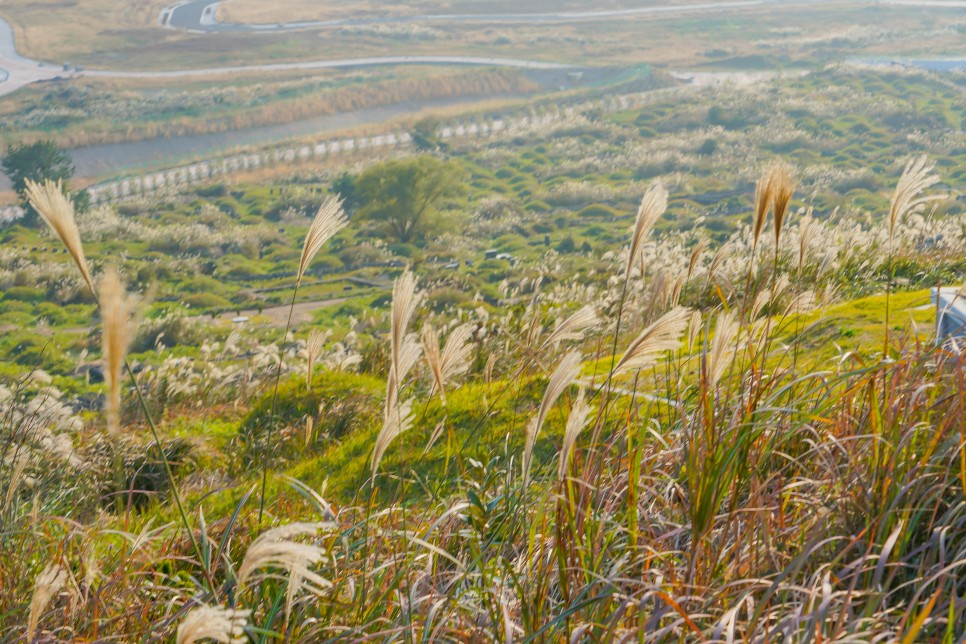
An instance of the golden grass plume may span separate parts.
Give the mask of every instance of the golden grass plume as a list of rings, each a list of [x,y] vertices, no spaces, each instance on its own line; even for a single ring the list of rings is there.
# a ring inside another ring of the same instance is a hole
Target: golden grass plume
[[[42,616],[53,597],[60,593],[68,579],[68,573],[63,567],[55,563],[51,563],[36,578],[29,608],[27,631],[27,641],[32,641]]]
[[[48,180],[40,184],[28,179],[26,183],[26,194],[28,202],[41,216],[54,233],[59,237],[73,259],[89,289],[94,293],[94,285],[84,252],[76,222],[74,205],[67,195],[61,183]]]
[[[472,334],[472,325],[467,323],[456,327],[448,336],[445,346],[440,351],[439,338],[432,326],[428,324],[424,326],[422,334],[423,352],[431,371],[433,378],[433,383],[429,396],[439,393],[442,403],[446,404],[445,386],[455,378],[465,373],[469,368],[474,346],[470,342]]]
[[[680,345],[680,337],[689,324],[691,317],[690,309],[678,306],[672,309],[642,331],[629,346],[620,360],[614,367],[614,376],[631,369],[641,369],[650,365],[657,355],[663,352],[677,349]]]
[[[324,202],[318,211],[305,238],[297,275],[296,287],[299,286],[309,265],[323,245],[327,241],[346,225],[348,221],[344,213],[341,199],[331,197]]]
[[[101,317],[102,315],[102,349],[104,364],[104,373],[108,391],[106,403],[108,431],[111,435],[118,435],[120,431],[120,416],[121,400],[120,385],[127,352],[136,332],[137,298],[128,294],[119,273],[115,267],[108,267],[99,282]]]
[[[632,269],[640,255],[644,240],[650,233],[656,223],[666,211],[668,202],[668,192],[660,183],[655,183],[647,191],[642,199],[636,219],[625,269],[625,282],[629,280]]]
[[[903,217],[921,212],[926,203],[937,198],[936,196],[922,196],[923,191],[939,182],[939,177],[933,172],[935,166],[929,162],[927,157],[923,155],[909,160],[906,164],[892,196],[888,220],[888,229],[890,240],[893,238],[896,225]]]
[[[585,391],[581,389],[572,407],[566,423],[558,465],[558,480],[562,481],[566,478],[569,467],[570,457],[577,439],[586,425],[592,409],[585,399]]]
[[[250,614],[250,610],[231,609],[218,606],[200,606],[191,610],[185,617],[177,629],[176,638],[176,644],[193,644],[205,639],[209,639],[226,644],[240,644],[248,640],[243,633]]]
[[[574,351],[567,354],[560,362],[550,377],[537,415],[533,417],[527,426],[525,448],[523,458],[523,466],[524,486],[529,479],[533,451],[537,436],[545,421],[549,411],[559,397],[574,381],[579,376],[581,369],[581,353]]]

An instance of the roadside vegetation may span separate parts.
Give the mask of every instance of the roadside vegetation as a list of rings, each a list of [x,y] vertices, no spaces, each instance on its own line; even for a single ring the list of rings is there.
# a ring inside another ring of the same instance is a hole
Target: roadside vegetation
[[[963,207],[962,76],[833,68],[766,86],[658,94],[644,107],[605,115],[574,111],[551,126],[481,145],[428,143],[419,157],[398,151],[368,164],[302,172],[274,184],[215,184],[78,213],[56,183],[27,184],[28,197],[48,228],[15,225],[0,230],[0,328],[0,541],[0,639],[194,641],[444,640],[710,641],[822,639],[956,641],[963,635],[964,488],[962,364],[957,346],[935,344],[928,287],[961,283],[966,272],[966,212]],[[449,220],[451,229],[395,227],[385,214]]]

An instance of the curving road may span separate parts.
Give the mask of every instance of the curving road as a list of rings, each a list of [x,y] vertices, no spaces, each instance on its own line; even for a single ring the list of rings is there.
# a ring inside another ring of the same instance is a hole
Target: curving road
[[[162,26],[179,29],[208,32],[229,31],[242,31],[257,32],[330,27],[425,23],[473,23],[506,24],[567,23],[618,19],[628,17],[678,15],[687,13],[741,9],[770,4],[781,4],[784,0],[737,0],[686,5],[654,6],[618,10],[568,11],[536,13],[490,14],[433,14],[406,16],[359,18],[267,24],[244,24],[219,22],[216,17],[217,7],[222,2],[209,0],[187,0],[163,9],[158,20]]]
[[[266,64],[245,66],[231,66],[165,71],[134,71],[65,69],[61,67],[25,58],[16,51],[14,31],[8,22],[0,18],[0,98],[32,83],[80,76],[93,77],[159,79],[296,70],[308,70],[398,65],[457,65],[503,67],[537,70],[552,70],[573,69],[572,65],[542,61],[493,57],[441,56],[392,56]]]

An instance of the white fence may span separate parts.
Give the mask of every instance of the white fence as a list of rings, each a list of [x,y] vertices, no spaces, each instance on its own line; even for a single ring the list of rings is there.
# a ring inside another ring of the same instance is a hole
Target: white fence
[[[92,204],[106,203],[151,193],[163,188],[185,188],[210,181],[220,176],[272,166],[316,159],[334,158],[356,154],[364,150],[381,150],[410,146],[413,140],[408,132],[397,132],[367,137],[330,139],[311,143],[291,144],[231,155],[140,175],[99,183],[88,188]],[[596,110],[607,112],[619,111],[640,105],[645,101],[648,93],[609,97],[563,108],[554,106],[512,117],[487,119],[445,125],[439,129],[438,135],[442,140],[493,137],[499,135],[519,135],[552,126],[575,114]]]

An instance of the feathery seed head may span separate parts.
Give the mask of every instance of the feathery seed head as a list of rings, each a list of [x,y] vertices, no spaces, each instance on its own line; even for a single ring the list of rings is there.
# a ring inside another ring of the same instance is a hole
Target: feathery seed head
[[[772,174],[770,169],[766,169],[756,184],[755,201],[755,208],[753,224],[753,250],[757,248],[769,209],[773,201],[772,195],[774,187]]]
[[[670,310],[655,322],[643,330],[639,336],[632,342],[614,369],[614,376],[631,369],[641,369],[650,365],[658,354],[677,349],[680,345],[680,336],[687,327],[691,318],[691,311],[687,308],[678,306]]]
[[[272,568],[285,569],[290,575],[290,584],[294,583],[300,587],[307,587],[318,593],[331,586],[330,582],[308,568],[321,562],[327,552],[322,547],[292,540],[300,536],[314,536],[324,529],[331,529],[332,525],[328,523],[294,523],[268,530],[255,539],[249,547],[237,573],[238,586],[243,592],[255,577],[256,571]]]
[[[387,409],[382,429],[377,439],[371,459],[371,473],[374,478],[385,452],[391,443],[410,428],[412,421],[412,405],[410,401],[402,401]]]
[[[108,388],[107,407],[108,433],[117,436],[120,430],[120,409],[121,405],[120,386],[122,372],[128,349],[136,331],[136,314],[137,298],[128,294],[116,267],[108,267],[100,281],[100,307],[102,318],[102,349],[105,366],[105,380]]]
[[[735,342],[740,325],[734,313],[729,310],[718,315],[715,327],[715,333],[712,339],[706,365],[706,374],[709,389],[714,389],[729,367],[735,357],[737,349]]]
[[[29,609],[27,633],[27,640],[32,641],[41,618],[52,598],[61,592],[68,579],[68,573],[60,564],[51,563],[36,578]]]
[[[795,187],[789,167],[784,164],[775,164],[770,171],[770,181],[772,188],[771,192],[776,248],[779,246],[784,221],[791,198],[794,193]]]
[[[223,644],[240,644],[245,641],[244,632],[251,611],[247,610],[228,609],[218,606],[200,606],[189,611],[177,629],[176,644],[192,644],[204,639],[210,639]]]
[[[935,165],[929,163],[927,157],[924,155],[908,161],[898,182],[892,198],[888,221],[888,229],[890,241],[894,238],[895,227],[902,218],[909,215],[920,213],[926,203],[939,197],[921,195],[925,190],[938,183],[939,177],[933,173]]]
[[[59,182],[47,181],[39,183],[26,179],[26,194],[28,202],[41,216],[51,229],[60,239],[73,259],[90,291],[94,293],[94,285],[84,252],[76,222],[74,206]]]
[[[636,263],[639,256],[645,239],[650,233],[656,223],[665,212],[667,208],[668,194],[665,188],[659,183],[654,183],[643,196],[638,212],[625,268],[625,282],[629,279],[632,269]]]
[[[559,323],[542,344],[540,348],[545,349],[551,346],[557,345],[560,341],[578,340],[582,338],[585,330],[597,326],[599,319],[593,306],[588,305],[583,307],[567,318]]]
[[[526,441],[523,459],[523,474],[525,487],[529,477],[533,450],[537,436],[551,408],[560,396],[576,379],[579,375],[581,370],[581,353],[574,351],[564,357],[550,377],[537,415],[533,417],[527,427]]]
[[[327,241],[346,225],[348,221],[343,211],[341,199],[331,197],[324,202],[318,211],[305,238],[297,275],[296,289],[300,284],[309,265],[323,245]]]
[[[566,478],[569,467],[570,456],[577,439],[586,424],[592,408],[585,400],[585,391],[581,389],[568,417],[564,433],[563,441],[558,464],[558,480],[562,481]]]
[[[309,334],[306,344],[307,365],[306,382],[308,390],[311,391],[312,387],[313,368],[316,361],[321,354],[324,345],[330,333],[316,330]]]

